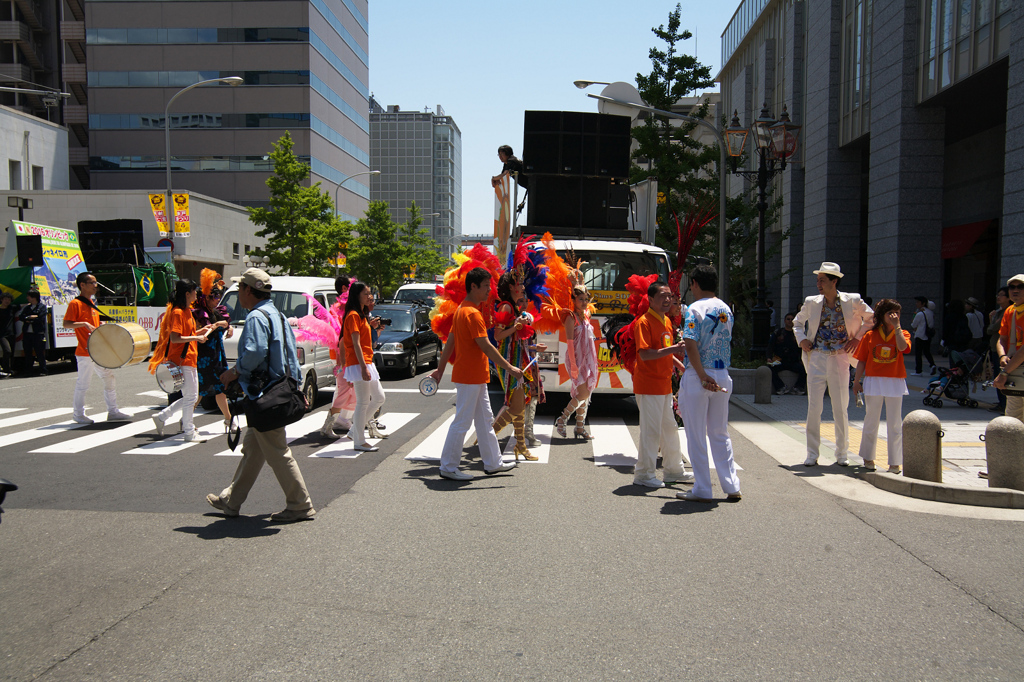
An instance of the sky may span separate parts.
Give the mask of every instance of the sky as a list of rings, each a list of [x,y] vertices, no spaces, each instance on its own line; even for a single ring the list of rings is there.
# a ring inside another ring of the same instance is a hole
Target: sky
[[[636,73],[650,74],[649,48],[665,46],[650,29],[666,23],[675,1],[635,0],[631,3],[607,0],[522,0],[502,3],[461,0],[426,2],[419,0],[369,0],[370,90],[381,106],[399,105],[402,110],[435,110],[439,103],[462,132],[462,234],[493,233],[494,195],[489,179],[502,170],[496,148],[506,143],[521,157],[524,110],[597,111],[597,101],[586,97],[586,92],[600,93],[603,85],[580,90],[573,86],[573,80],[624,81],[635,85]],[[721,35],[740,1],[682,0],[681,25],[695,36],[683,43],[682,52],[695,55],[716,76],[721,65]]]

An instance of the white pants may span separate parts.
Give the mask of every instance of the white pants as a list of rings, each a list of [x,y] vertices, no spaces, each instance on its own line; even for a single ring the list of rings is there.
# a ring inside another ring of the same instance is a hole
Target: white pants
[[[74,416],[83,417],[85,412],[85,396],[90,384],[93,371],[104,383],[104,396],[108,412],[117,411],[116,386],[113,371],[102,367],[96,364],[87,356],[76,356],[77,364],[77,379],[75,387],[73,410]]]
[[[184,382],[182,388],[182,397],[162,410],[157,417],[164,422],[172,422],[178,419],[180,414],[182,432],[186,434],[193,434],[195,430],[193,420],[194,408],[198,398],[198,379],[197,368],[188,366],[181,366],[182,374]]]
[[[711,452],[722,489],[727,494],[740,493],[740,485],[736,471],[731,440],[728,431],[728,419],[729,399],[733,383],[728,370],[705,370],[726,392],[711,392],[704,389],[696,372],[689,370],[684,373],[678,396],[678,402],[684,420],[687,446],[695,479],[693,495],[703,498],[711,498],[712,492],[707,446],[710,440]]]
[[[656,477],[658,452],[661,451],[664,475],[677,476],[684,472],[683,459],[680,443],[678,429],[672,410],[672,394],[663,395],[636,394],[635,398],[639,409],[640,429],[638,460],[634,470],[634,477],[640,479]]]
[[[502,461],[497,439],[492,426],[493,418],[486,384],[456,384],[456,400],[455,417],[450,426],[441,455],[440,471],[455,472],[461,461],[465,437],[471,424],[475,425],[478,443],[485,470],[493,470],[500,466]]]
[[[369,416],[382,406],[385,400],[385,395],[379,379],[372,379],[369,381],[359,380],[353,383],[356,396],[356,405],[353,418],[353,425],[349,433],[356,445],[368,445],[364,432],[366,423]]]
[[[902,465],[903,460],[902,439],[902,396],[892,397],[865,395],[865,405],[866,409],[859,456],[866,461],[873,461],[875,456],[877,437],[882,407],[884,403],[886,413],[887,433],[887,448],[888,462],[889,466]]]
[[[821,352],[811,351],[809,355],[809,367],[807,380],[808,400],[808,408],[806,428],[807,451],[809,459],[815,459],[819,456],[821,415],[825,390],[827,385],[831,401],[835,428],[836,458],[840,461],[848,458],[848,430],[849,376],[850,362],[846,353],[830,355]]]

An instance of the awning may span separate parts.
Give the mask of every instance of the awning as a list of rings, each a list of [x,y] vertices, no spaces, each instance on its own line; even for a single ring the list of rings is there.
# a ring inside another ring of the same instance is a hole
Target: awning
[[[944,228],[942,234],[942,242],[941,257],[944,259],[957,258],[965,256],[980,236],[994,220],[986,220],[978,222]]]

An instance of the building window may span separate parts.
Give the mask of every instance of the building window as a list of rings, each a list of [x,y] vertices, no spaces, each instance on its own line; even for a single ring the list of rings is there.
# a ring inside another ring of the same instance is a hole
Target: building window
[[[32,165],[32,190],[41,190],[45,189],[44,184],[44,167]]]
[[[21,161],[9,160],[9,188],[12,190],[22,190],[21,165]]]
[[[232,257],[235,261],[240,259],[239,247],[239,243],[232,243]]]
[[[1009,49],[1009,29],[1011,18],[1011,3],[1007,0],[927,0],[923,4],[920,18],[921,54],[918,70],[918,101],[923,101],[1008,55]]]

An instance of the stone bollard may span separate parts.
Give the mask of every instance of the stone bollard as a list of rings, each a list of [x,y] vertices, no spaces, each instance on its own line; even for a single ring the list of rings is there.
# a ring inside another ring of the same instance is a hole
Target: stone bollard
[[[903,433],[904,477],[940,483],[942,482],[942,471],[941,424],[937,416],[927,410],[915,410],[907,415],[903,422]]]
[[[765,365],[756,368],[755,375],[754,400],[755,404],[771,404],[772,386],[772,375],[771,368]]]
[[[992,420],[986,428],[985,437],[989,487],[996,488],[1007,488],[1024,491],[1024,423],[1013,417],[1000,416]]]

